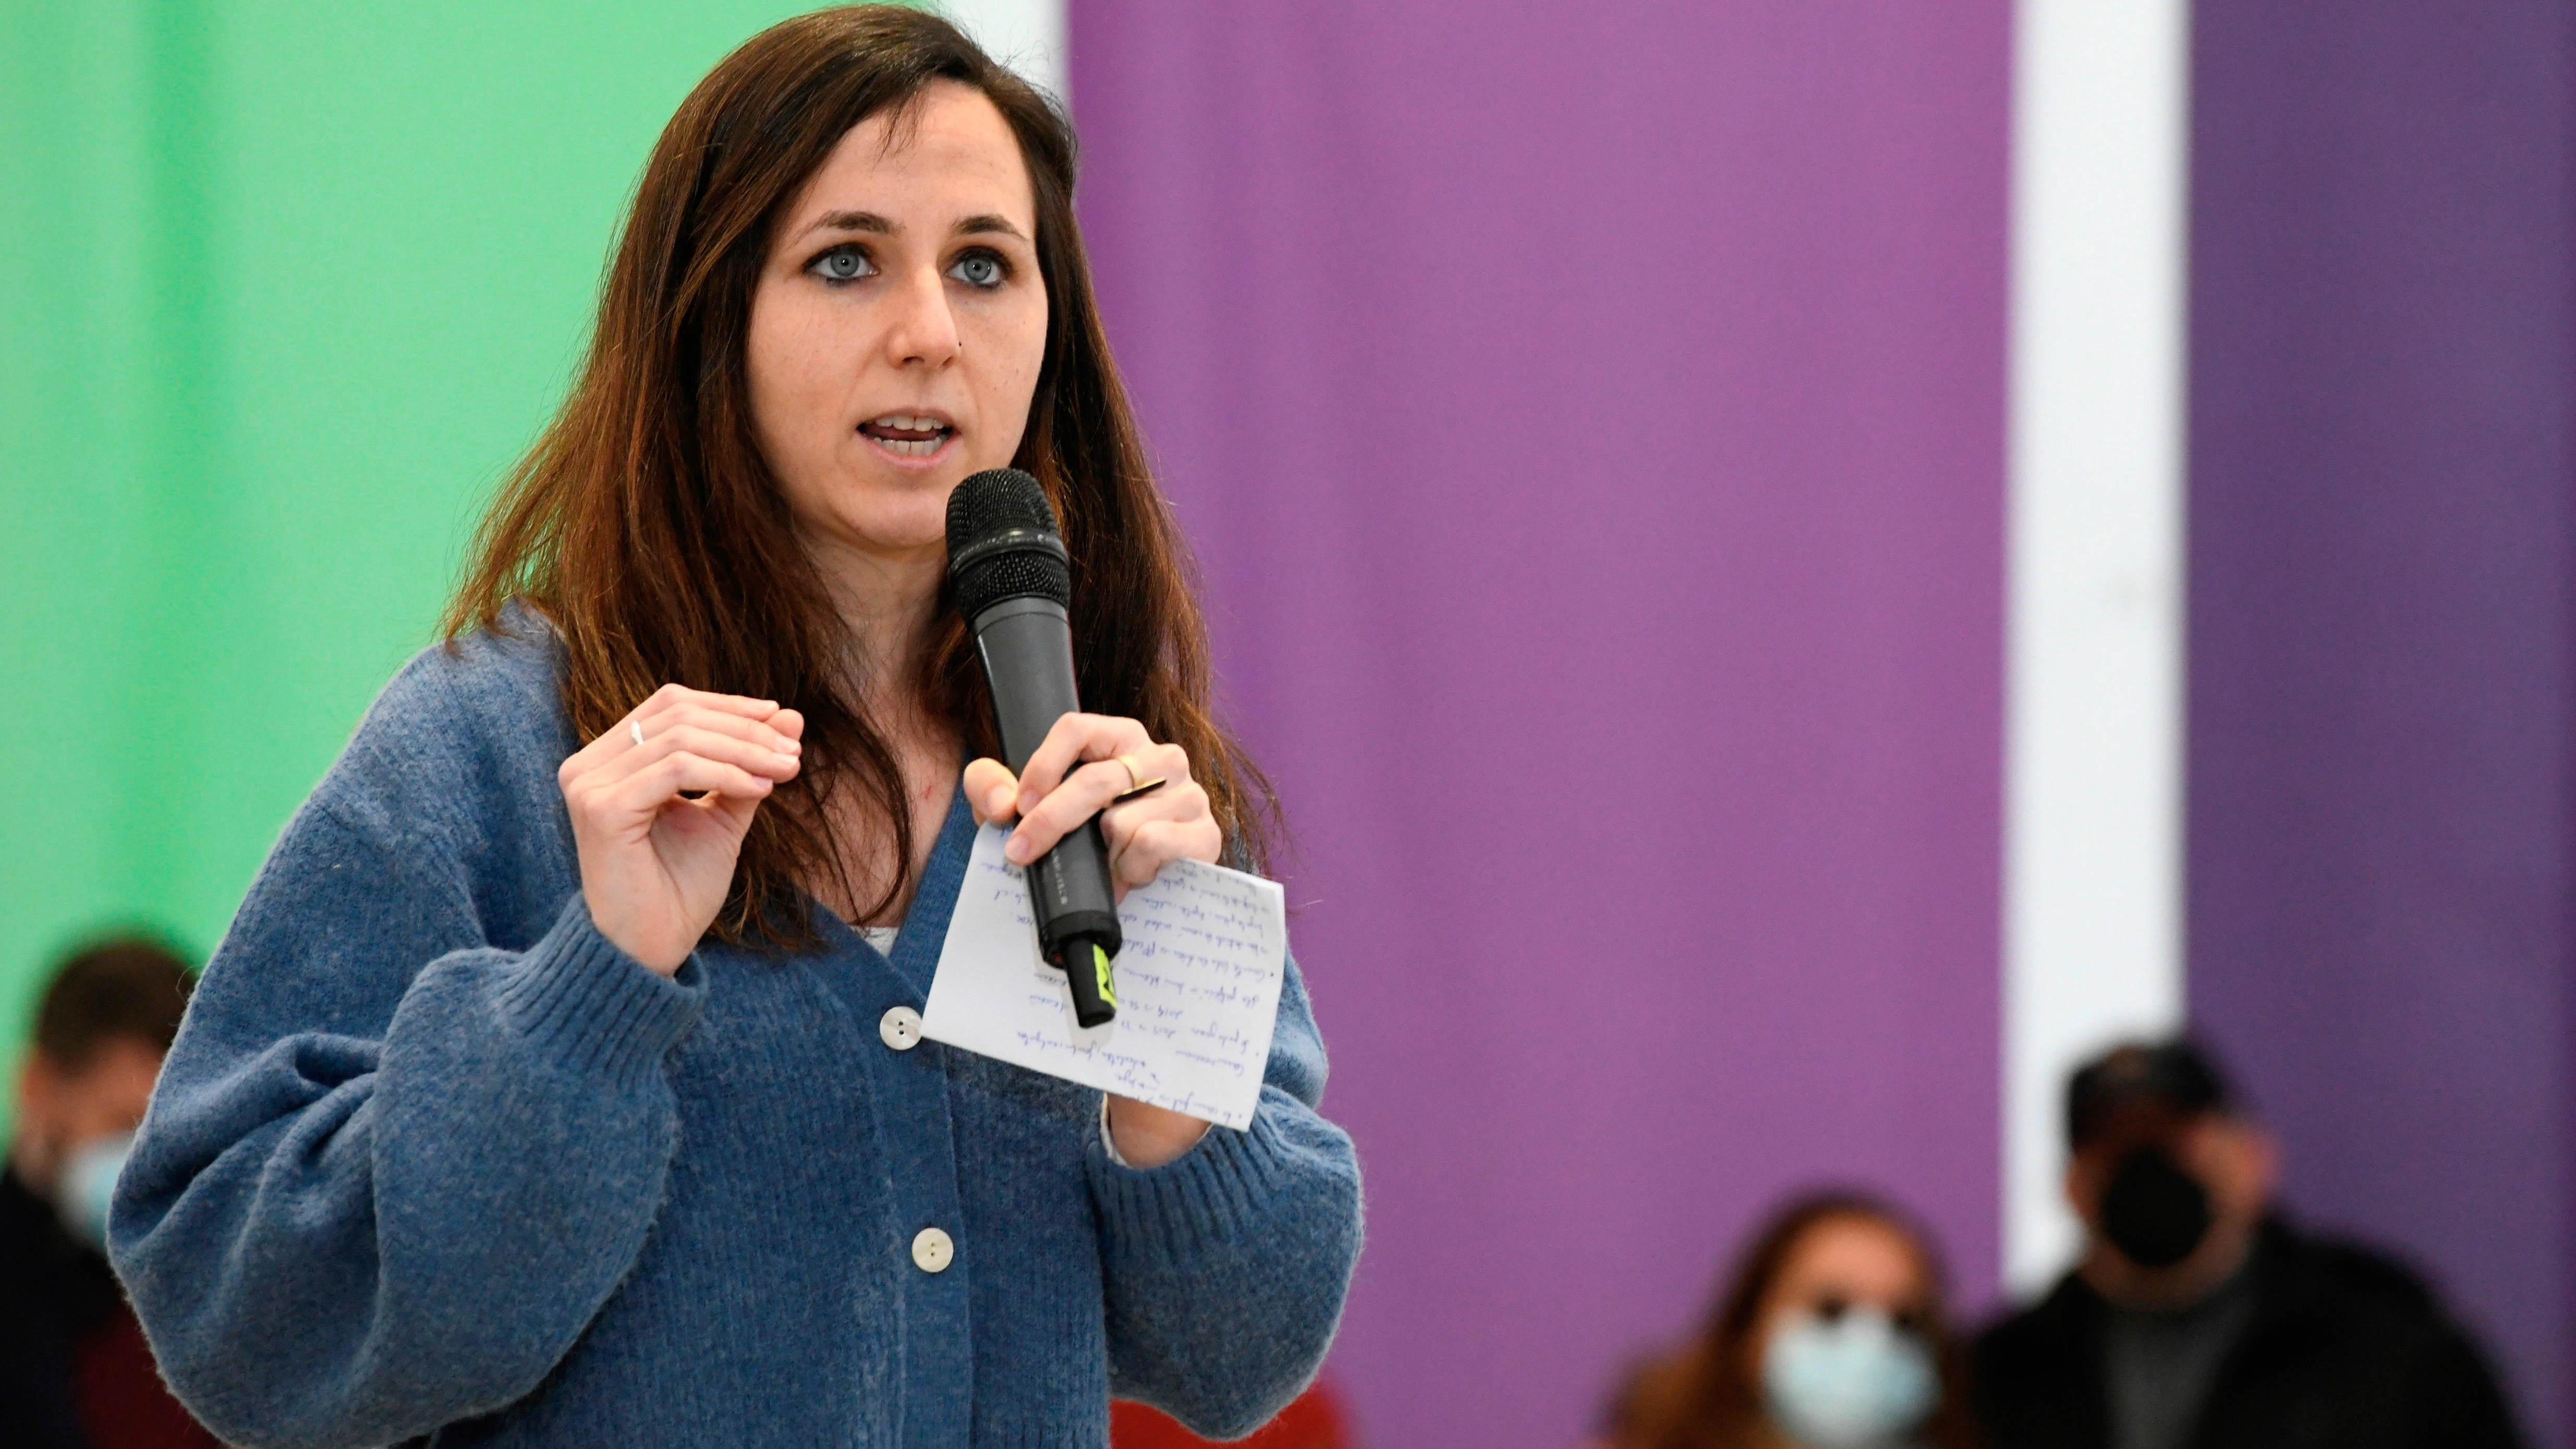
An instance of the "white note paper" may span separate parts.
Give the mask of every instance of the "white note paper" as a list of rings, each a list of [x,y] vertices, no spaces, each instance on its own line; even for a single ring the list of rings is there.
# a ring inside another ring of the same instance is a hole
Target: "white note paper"
[[[1276,882],[1191,860],[1166,865],[1153,885],[1130,892],[1118,909],[1124,944],[1114,963],[1117,1017],[1101,1029],[1077,1029],[1065,976],[1041,958],[1024,872],[1002,858],[1003,828],[987,825],[978,834],[924,1010],[922,1035],[978,1054],[1242,1130],[1249,1128],[1262,1084],[1284,973],[1286,946],[1283,891]]]

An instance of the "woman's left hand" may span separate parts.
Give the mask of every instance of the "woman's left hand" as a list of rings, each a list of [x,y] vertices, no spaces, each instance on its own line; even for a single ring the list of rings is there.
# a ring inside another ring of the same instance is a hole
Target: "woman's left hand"
[[[1117,896],[1152,882],[1166,863],[1183,858],[1215,863],[1224,843],[1204,789],[1192,778],[1187,753],[1175,744],[1157,744],[1134,719],[1077,713],[1061,716],[1017,778],[999,760],[979,759],[967,766],[962,783],[978,823],[1018,820],[1004,851],[1014,865],[1032,862],[1096,813],[1100,818]],[[1160,787],[1113,806],[1112,801],[1158,779]]]
[[[1188,756],[1178,745],[1156,743],[1134,719],[1075,713],[1060,717],[1018,778],[997,759],[977,759],[966,767],[962,784],[978,823],[1019,821],[1004,848],[1007,859],[1025,866],[1095,814],[1100,816],[1117,896],[1152,882],[1166,863],[1183,858],[1215,863],[1224,843],[1204,789],[1191,777]],[[1135,1169],[1157,1168],[1187,1152],[1208,1130],[1205,1121],[1116,1094],[1108,1095],[1110,1128],[1118,1156]],[[1114,806],[1109,802],[1159,778],[1160,787]]]

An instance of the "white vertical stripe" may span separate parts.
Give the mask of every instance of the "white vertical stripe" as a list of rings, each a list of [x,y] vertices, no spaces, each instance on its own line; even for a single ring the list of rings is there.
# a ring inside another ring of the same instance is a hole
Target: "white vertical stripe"
[[[2182,1019],[2183,454],[2188,84],[2188,0],[2019,0],[2015,48],[2009,430],[2009,601],[2005,877],[2004,1266],[2009,1287],[2035,1290],[2072,1260],[2080,1229],[2062,1201],[2062,1084],[2071,1065],[2118,1036],[2172,1030]]]
[[[1069,97],[1066,0],[940,0],[934,7],[959,25],[993,57],[1062,101]]]

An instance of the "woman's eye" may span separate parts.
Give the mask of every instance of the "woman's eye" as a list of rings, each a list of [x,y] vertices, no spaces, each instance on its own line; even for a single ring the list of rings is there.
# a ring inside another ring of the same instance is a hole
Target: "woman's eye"
[[[871,274],[874,270],[865,254],[855,247],[839,247],[826,252],[809,264],[809,271],[827,282],[837,283],[852,281]]]
[[[1849,1309],[1847,1301],[1838,1297],[1827,1296],[1815,1303],[1812,1310],[1815,1317],[1828,1324],[1837,1323]]]
[[[987,289],[1000,285],[1007,275],[1007,269],[999,257],[989,252],[975,252],[960,258],[950,269],[951,276],[973,287]]]

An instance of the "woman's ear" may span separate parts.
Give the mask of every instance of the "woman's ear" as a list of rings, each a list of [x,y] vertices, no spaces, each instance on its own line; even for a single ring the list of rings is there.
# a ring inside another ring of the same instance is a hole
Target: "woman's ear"
[[[63,1089],[63,1075],[49,1055],[40,1049],[30,1049],[18,1075],[15,1109],[15,1137],[10,1156],[29,1186],[41,1189],[47,1187],[59,1160],[59,1121]]]

